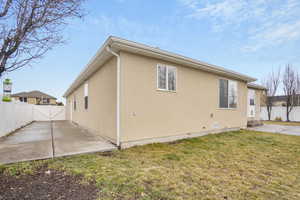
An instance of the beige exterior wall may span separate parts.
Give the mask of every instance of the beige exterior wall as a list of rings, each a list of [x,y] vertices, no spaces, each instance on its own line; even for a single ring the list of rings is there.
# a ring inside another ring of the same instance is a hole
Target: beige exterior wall
[[[105,137],[113,142],[117,141],[116,140],[116,66],[117,66],[115,56],[106,63],[96,72],[87,80],[88,86],[88,96],[89,102],[87,111],[84,107],[84,83],[71,94],[67,97],[66,104],[66,109],[67,119],[71,120],[81,126],[86,128],[97,135]],[[74,98],[76,98],[76,110],[74,110],[73,101]]]
[[[237,109],[219,109],[219,78],[225,78],[199,70],[186,67],[156,59],[146,57],[125,52],[121,52],[122,76],[121,74],[122,84],[121,89],[122,93],[121,98],[121,143],[146,139],[172,136],[190,133],[194,133],[211,131],[215,131],[219,129],[241,127],[246,127],[247,121],[247,84],[238,80],[238,105]],[[168,64],[177,68],[177,92],[165,92],[157,90],[157,64]]]

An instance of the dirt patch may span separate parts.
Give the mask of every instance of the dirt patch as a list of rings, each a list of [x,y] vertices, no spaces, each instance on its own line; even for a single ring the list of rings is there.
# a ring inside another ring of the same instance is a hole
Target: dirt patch
[[[110,151],[106,152],[104,152],[98,153],[98,155],[106,157],[114,157],[115,156],[114,152]]]
[[[90,200],[97,199],[97,195],[99,190],[93,183],[89,183],[83,184],[80,183],[82,179],[80,176],[72,176],[68,175],[64,172],[52,170],[46,168],[42,168],[36,171],[33,175],[23,175],[18,177],[6,175],[0,173],[0,200],[10,200],[14,199],[23,200],[27,199],[34,200],[55,199],[64,200],[70,199],[75,200],[81,200],[85,199]]]

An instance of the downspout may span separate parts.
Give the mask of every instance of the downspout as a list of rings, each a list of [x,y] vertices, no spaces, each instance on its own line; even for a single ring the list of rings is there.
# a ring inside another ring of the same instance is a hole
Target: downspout
[[[107,46],[106,50],[112,54],[117,57],[117,97],[116,114],[116,121],[117,139],[117,145],[120,149],[120,108],[121,86],[121,74],[120,76],[121,68],[121,60],[120,55],[112,50],[110,46]]]

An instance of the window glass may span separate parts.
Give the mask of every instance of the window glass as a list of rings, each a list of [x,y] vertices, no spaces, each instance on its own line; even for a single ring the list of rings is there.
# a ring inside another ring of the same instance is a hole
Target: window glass
[[[85,109],[88,109],[88,96],[86,96],[84,97]]]
[[[228,81],[229,91],[228,89],[229,99],[229,108],[237,108],[237,82],[235,81]]]
[[[176,68],[174,67],[168,67],[168,90],[172,91],[176,91]]]
[[[87,111],[88,107],[88,83],[85,83],[84,88],[84,107]]]
[[[74,98],[73,103],[74,112],[76,109],[76,98]]]
[[[220,108],[228,108],[228,80],[224,80],[222,79],[220,80],[219,81],[219,102]]]
[[[158,88],[161,89],[167,89],[167,83],[166,81],[167,77],[166,79],[167,73],[166,74],[167,70],[165,66],[158,66]]]

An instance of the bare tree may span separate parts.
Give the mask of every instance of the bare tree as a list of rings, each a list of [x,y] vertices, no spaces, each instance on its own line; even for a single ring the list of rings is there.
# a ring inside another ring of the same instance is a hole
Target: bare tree
[[[263,99],[264,102],[267,108],[268,115],[268,119],[270,122],[271,118],[271,115],[273,106],[273,102],[272,97],[274,97],[276,95],[278,88],[280,84],[280,69],[278,69],[277,72],[272,71],[263,82],[263,86],[267,89],[266,92],[265,96]]]
[[[299,75],[295,69],[289,64],[287,64],[282,78],[283,86],[283,90],[286,97],[286,113],[287,121],[290,121],[289,117],[290,113],[293,109],[296,104],[297,96],[297,92],[299,92]]]
[[[61,32],[70,18],[82,17],[82,11],[81,6],[84,0],[0,0],[0,77],[3,72],[9,72],[29,64],[33,61],[41,57],[49,50],[55,46],[64,42]]]

